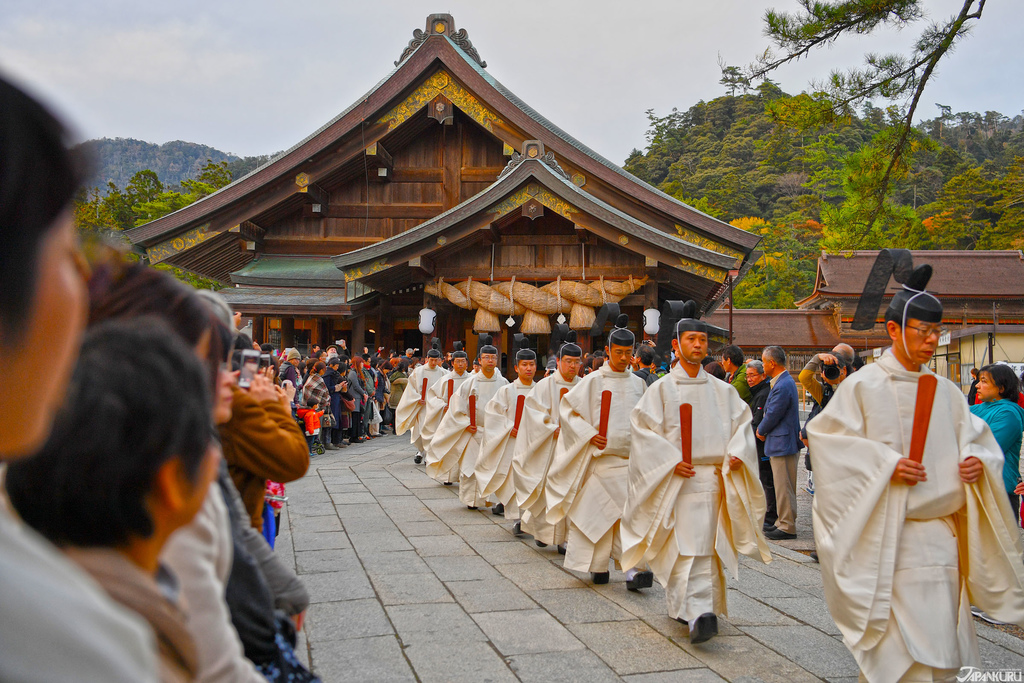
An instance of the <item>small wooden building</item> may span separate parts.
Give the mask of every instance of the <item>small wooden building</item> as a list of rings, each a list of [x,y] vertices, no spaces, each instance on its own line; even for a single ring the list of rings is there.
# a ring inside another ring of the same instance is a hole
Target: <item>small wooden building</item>
[[[1016,250],[994,251],[912,251],[915,264],[930,263],[935,271],[927,288],[942,301],[944,310],[943,323],[950,331],[941,339],[932,364],[936,372],[965,387],[970,385],[969,370],[993,362],[1010,362],[1019,373],[1024,367],[1024,254]],[[870,332],[853,331],[850,326],[863,288],[878,252],[865,250],[830,254],[823,252],[819,260],[814,292],[797,304],[807,312],[830,311],[841,325],[839,333],[843,341],[851,344],[869,358],[877,356],[890,342],[880,323],[885,309],[900,286],[891,279],[879,313],[878,325]]]
[[[507,351],[509,332],[525,331],[543,351],[551,324],[562,317],[574,328],[588,329],[600,304],[617,301],[639,331],[641,311],[669,299],[695,299],[705,313],[716,309],[730,281],[743,276],[759,238],[702,213],[640,181],[578,141],[533,110],[491,76],[464,29],[457,29],[450,14],[433,14],[415,35],[391,72],[366,95],[318,131],[256,171],[196,203],[128,232],[152,263],[165,262],[230,284],[223,292],[235,309],[253,318],[255,338],[284,347],[346,339],[350,347],[423,348],[419,314],[425,307],[437,313],[435,335],[448,344],[459,338],[473,346],[476,331],[491,331]]]

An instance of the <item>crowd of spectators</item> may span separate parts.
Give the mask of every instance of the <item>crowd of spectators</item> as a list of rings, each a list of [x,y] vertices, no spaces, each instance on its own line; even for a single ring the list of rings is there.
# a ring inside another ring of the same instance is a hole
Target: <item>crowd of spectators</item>
[[[302,580],[272,550],[275,515],[265,502],[268,482],[284,483],[303,477],[309,464],[307,444],[292,412],[296,386],[267,369],[242,386],[238,381],[242,349],[252,349],[252,342],[238,333],[232,311],[217,293],[196,291],[165,272],[134,263],[112,249],[80,244],[70,207],[84,173],[80,160],[69,150],[64,129],[52,115],[19,89],[0,79],[0,302],[0,460],[4,469],[0,521],[0,681],[314,681],[294,653],[295,636],[310,600]]]
[[[0,79],[0,328],[0,466],[3,470],[0,526],[0,680],[80,680],[134,683],[157,681],[314,681],[293,652],[310,598],[300,578],[273,551],[288,483],[304,476],[315,454],[394,434],[394,413],[413,369],[422,361],[413,350],[352,353],[344,343],[302,352],[258,344],[238,331],[239,318],[218,293],[190,288],[165,272],[144,266],[98,244],[84,250],[73,224],[70,206],[84,173],[80,161],[68,148],[64,129],[52,115],[20,90]],[[807,426],[860,361],[851,347],[842,344],[808,362],[797,378],[814,405],[801,426],[796,384],[782,348],[770,345],[754,360],[732,345],[705,363],[708,375],[732,384],[750,407],[767,503],[766,536],[778,540],[796,536],[796,464]],[[1020,382],[1007,364],[980,367],[971,386],[972,412],[990,425],[1005,455],[1005,490],[1019,515],[1019,461],[1024,420]],[[653,345],[645,341],[636,347],[630,367],[649,386],[673,366],[657,364]],[[580,377],[600,369],[606,360],[599,350],[581,359]],[[261,360],[255,370],[245,363],[255,351]],[[813,472],[813,454],[807,453],[806,470]]]

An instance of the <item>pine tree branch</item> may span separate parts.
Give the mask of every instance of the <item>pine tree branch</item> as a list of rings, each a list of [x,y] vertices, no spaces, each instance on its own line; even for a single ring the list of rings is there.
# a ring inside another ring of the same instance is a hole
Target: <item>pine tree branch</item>
[[[900,125],[900,135],[890,154],[889,162],[875,193],[876,206],[872,212],[861,236],[861,243],[865,240],[869,231],[883,211],[893,171],[902,158],[912,126],[913,117],[925,88],[939,61],[953,46],[957,38],[968,20],[980,18],[986,0],[981,0],[977,12],[970,13],[970,9],[974,4],[974,0],[966,0],[960,14],[937,47],[933,50],[912,97],[907,111]]]

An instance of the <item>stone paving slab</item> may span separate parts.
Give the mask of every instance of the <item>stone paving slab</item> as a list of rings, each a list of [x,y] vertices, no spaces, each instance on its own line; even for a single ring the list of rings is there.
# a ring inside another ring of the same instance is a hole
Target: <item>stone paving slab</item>
[[[676,671],[681,669],[700,668],[703,664],[642,621],[632,621],[579,624],[569,626],[570,631],[607,663],[620,675],[661,671]]]
[[[505,578],[478,581],[463,581],[447,582],[447,587],[466,611],[471,614],[484,612],[505,611],[532,609],[538,605],[525,593]]]
[[[512,523],[486,510],[470,511],[458,501],[457,486],[443,487],[412,462],[413,451],[405,438],[385,437],[315,458],[306,477],[290,485],[276,550],[284,560],[293,563],[311,595],[311,605],[298,640],[298,654],[327,683],[335,681],[557,681],[657,683],[848,681],[856,681],[857,669],[824,605],[819,568],[810,560],[809,495],[800,492],[799,540],[771,545],[774,561],[768,565],[742,557],[739,580],[728,579],[728,618],[720,619],[720,636],[700,645],[689,644],[687,628],[668,617],[664,589],[658,584],[638,594],[625,590],[623,573],[612,568],[608,585],[592,586],[588,574],[567,571],[554,548],[538,548],[529,537],[518,539],[511,534]],[[1024,669],[1024,641],[978,622],[983,667]]]
[[[521,681],[532,683],[610,683],[623,680],[591,650],[576,650],[567,652],[528,654],[516,655],[510,658],[509,666]]]
[[[480,613],[472,616],[500,653],[507,655],[532,653],[553,652],[581,649],[585,646],[562,626],[547,612],[541,609],[517,611]]]

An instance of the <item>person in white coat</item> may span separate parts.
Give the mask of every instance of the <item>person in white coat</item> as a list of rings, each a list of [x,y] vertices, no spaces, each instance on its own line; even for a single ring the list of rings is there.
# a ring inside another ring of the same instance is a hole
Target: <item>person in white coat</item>
[[[630,364],[636,337],[627,327],[629,317],[620,315],[608,337],[606,352],[607,360],[598,371],[590,373],[562,398],[560,408],[560,434],[544,488],[548,524],[557,524],[567,518],[569,524],[565,568],[581,572],[590,572],[594,584],[606,584],[610,579],[609,560],[613,560],[618,568],[621,555],[620,520],[626,501],[631,435],[629,415],[644,393],[647,384],[633,373]],[[627,572],[627,589],[636,590],[653,586],[652,572],[633,569]]]
[[[427,442],[423,439],[423,428],[427,418],[427,404],[428,392],[448,372],[441,368],[441,353],[435,338],[431,349],[427,353],[426,363],[415,368],[409,376],[407,386],[396,409],[395,425],[397,436],[410,431],[410,442],[417,451],[413,461],[417,464],[422,462],[425,455]]]
[[[684,318],[676,322],[672,346],[679,361],[667,375],[654,382],[631,413],[632,437],[627,498],[622,521],[623,567],[634,567],[647,562],[666,591],[669,616],[688,626],[691,643],[702,643],[718,633],[718,615],[727,616],[724,567],[737,577],[739,553],[767,562],[771,559],[761,526],[766,503],[758,475],[758,458],[752,430],[750,409],[733,386],[706,373],[701,364],[708,351],[708,328],[704,322],[695,318],[696,306],[691,300],[683,306]]]

